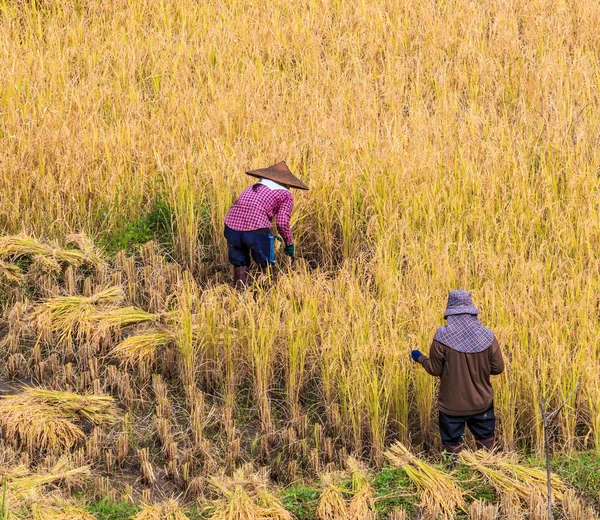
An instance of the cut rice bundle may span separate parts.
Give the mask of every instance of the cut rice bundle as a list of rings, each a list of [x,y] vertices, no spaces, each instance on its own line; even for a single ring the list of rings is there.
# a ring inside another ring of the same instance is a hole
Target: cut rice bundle
[[[142,510],[134,516],[134,520],[190,520],[180,508],[176,500],[170,499],[159,504],[142,506]]]
[[[291,514],[284,508],[279,499],[270,493],[268,489],[268,475],[267,471],[252,472],[250,465],[236,471],[232,478],[222,475],[218,477],[211,477],[209,484],[213,491],[219,494],[221,498],[215,501],[211,520],[291,520]]]
[[[20,499],[28,498],[34,497],[36,493],[46,486],[53,484],[61,483],[64,485],[81,485],[91,474],[89,466],[84,466],[72,468],[68,460],[63,458],[51,469],[47,472],[28,475],[15,478],[9,478],[8,485],[11,492]]]
[[[66,452],[85,439],[85,434],[77,423],[84,419],[96,425],[114,423],[118,417],[118,411],[111,396],[83,395],[53,391],[36,388],[26,388],[22,393],[0,397],[0,428],[6,437],[16,448],[26,450],[31,454],[38,452]]]
[[[546,472],[539,469],[526,467],[519,464],[517,456],[513,454],[502,454],[480,450],[476,452],[464,451],[459,454],[459,460],[468,467],[482,474],[488,481],[501,495],[514,496],[523,501],[529,501],[532,489],[545,495],[547,489]],[[554,495],[560,500],[567,488],[557,475],[552,474],[551,481]]]
[[[79,296],[60,296],[47,300],[37,307],[31,315],[31,319],[39,329],[41,334],[46,333],[57,334],[60,344],[70,344],[76,334],[79,339],[90,338],[95,320],[91,318],[99,312],[98,307],[116,306],[125,299],[124,291],[119,287],[109,287],[89,297]]]
[[[42,504],[35,504],[32,508],[33,520],[96,520],[95,517],[83,509],[78,507],[66,504],[54,504],[50,505],[41,503]]]
[[[146,363],[152,364],[156,359],[157,353],[163,348],[167,347],[175,341],[175,334],[165,330],[152,329],[129,337],[117,344],[113,349],[112,353],[124,363],[131,366]]]
[[[19,284],[23,282],[25,278],[20,269],[17,265],[7,263],[1,260],[0,261],[0,282],[9,283],[14,283]]]
[[[54,246],[43,242],[38,239],[21,234],[16,236],[8,236],[0,237],[0,258],[7,258],[17,259],[25,257],[30,257],[41,266],[43,270],[56,271],[56,267],[60,268],[60,264],[64,264],[74,266],[78,266],[87,263],[95,267],[103,264],[103,260],[99,257],[98,252],[92,253],[92,245],[90,239],[84,240],[82,235],[72,235],[70,243],[83,246],[84,249],[66,249]]]
[[[335,476],[332,474],[325,474],[322,479],[323,481],[323,486],[317,511],[317,517],[321,520],[350,520],[348,506],[343,496],[344,490],[337,486],[335,482]]]
[[[368,480],[365,468],[361,467],[358,461],[350,457],[347,461],[347,466],[351,473],[353,495],[348,508],[348,516],[350,520],[375,520],[376,514],[374,495],[373,488]]]
[[[416,457],[401,443],[397,441],[385,454],[391,464],[404,470],[409,478],[414,484],[421,495],[421,506],[427,514],[435,518],[450,519],[454,518],[455,509],[465,510],[465,503],[463,493],[449,475],[439,470]]]

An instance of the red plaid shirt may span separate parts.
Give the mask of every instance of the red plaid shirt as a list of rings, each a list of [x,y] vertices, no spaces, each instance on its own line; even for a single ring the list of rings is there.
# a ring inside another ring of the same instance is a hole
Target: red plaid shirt
[[[225,224],[230,228],[237,231],[251,231],[259,229],[270,228],[272,219],[276,214],[276,226],[286,245],[292,244],[293,240],[290,227],[290,219],[294,203],[294,198],[289,190],[273,190],[262,184],[255,184],[244,190],[237,200],[231,207],[225,219]]]

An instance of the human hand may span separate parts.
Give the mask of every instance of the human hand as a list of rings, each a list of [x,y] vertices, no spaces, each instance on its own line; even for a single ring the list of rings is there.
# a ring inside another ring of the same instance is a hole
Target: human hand
[[[284,251],[285,255],[286,255],[293,258],[295,254],[295,248],[294,244],[288,244],[284,249]]]
[[[411,355],[413,361],[418,362],[419,358],[423,355],[419,350],[412,350]]]

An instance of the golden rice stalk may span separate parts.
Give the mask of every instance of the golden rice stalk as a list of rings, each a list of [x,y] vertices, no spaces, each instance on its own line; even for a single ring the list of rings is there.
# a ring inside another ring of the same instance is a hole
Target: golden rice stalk
[[[134,520],[189,520],[189,519],[180,508],[176,500],[170,499],[159,504],[142,506],[142,510],[134,517]]]
[[[9,480],[9,488],[17,496],[23,498],[35,492],[48,485],[59,483],[70,485],[75,485],[80,484],[88,478],[91,474],[89,466],[85,466],[74,468],[69,468],[69,461],[63,457],[49,472],[34,474],[16,478]]]
[[[83,509],[67,504],[54,504],[50,505],[41,503],[42,504],[34,504],[32,508],[33,520],[95,520],[95,517]]]
[[[18,398],[27,402],[31,402],[49,405],[58,409],[64,414],[71,417],[78,416],[91,422],[96,425],[105,424],[113,424],[119,419],[119,413],[113,397],[108,395],[98,395],[94,394],[86,395],[42,389],[43,388],[25,388],[21,394],[17,394],[13,396],[6,396],[5,399],[12,397]]]
[[[506,485],[514,489],[518,497],[525,501],[529,500],[532,490],[536,490],[540,493],[545,494],[547,489],[546,472],[540,469],[526,467],[519,464],[517,455],[509,453],[496,453],[480,450],[474,453],[470,452],[461,452],[461,459],[467,459],[466,464],[483,474],[490,480],[495,479],[499,486]],[[551,480],[553,495],[560,501],[567,488],[560,478],[552,473]],[[514,482],[513,487],[507,482],[511,480]],[[487,475],[481,469],[487,468]]]
[[[19,284],[23,282],[25,278],[20,269],[17,265],[7,263],[1,260],[0,261],[0,281],[4,281],[6,283],[15,283]]]
[[[92,313],[89,318],[93,323],[106,327],[124,327],[130,325],[154,321],[157,317],[157,315],[132,307],[110,309]]]
[[[496,520],[498,517],[498,507],[494,505],[486,503],[480,500],[475,500],[477,501],[472,502],[468,508],[469,520]]]
[[[109,396],[95,395],[81,395],[72,393],[53,391],[37,388],[24,388],[22,393],[0,397],[0,430],[17,446],[30,452],[52,450],[67,451],[86,437],[76,422],[84,418],[96,425],[114,423],[119,415],[113,398]]]
[[[74,424],[57,409],[49,405],[34,403],[18,399],[13,396],[5,396],[0,401],[0,429],[12,444],[22,450],[26,450],[31,454],[37,451],[53,451],[64,452],[69,450],[76,444],[84,440],[85,436],[80,427]]]
[[[266,471],[253,472],[249,465],[236,471],[232,477],[222,475],[210,478],[209,483],[213,490],[223,496],[214,503],[214,513],[211,519],[220,520],[245,520],[250,519],[273,520],[291,520],[291,516],[278,499],[268,491],[268,475]]]
[[[511,501],[511,497],[515,497],[525,501],[529,499],[531,489],[526,485],[499,469],[492,463],[493,459],[489,458],[490,453],[483,450],[474,453],[464,449],[459,455],[459,460],[467,467],[479,473],[497,490],[498,494],[506,500]]]
[[[133,336],[128,337],[119,343],[113,348],[112,353],[124,363],[127,365],[137,365],[143,363],[154,363],[157,353],[163,348],[169,346],[175,339],[174,333],[164,330],[152,329]]]
[[[388,520],[408,520],[408,516],[406,512],[401,506],[397,506],[397,507],[393,509],[390,513],[388,517]]]
[[[47,300],[38,306],[31,315],[31,319],[36,325],[40,331],[48,331],[58,335],[60,342],[70,342],[75,333],[88,336],[91,332],[91,317],[98,312],[96,306],[113,306],[119,304],[125,297],[123,290],[119,287],[109,287],[89,297],[79,296],[60,296]]]
[[[566,490],[563,496],[562,505],[564,516],[570,520],[598,520],[598,516],[596,514],[583,500],[579,498],[575,492],[571,490]]]
[[[257,498],[256,502],[261,509],[261,518],[272,520],[292,520],[292,515],[285,509],[280,500],[266,489],[262,488],[257,490]]]
[[[268,517],[261,516],[262,510],[254,501],[242,485],[237,485],[232,492],[228,492],[224,498],[216,501],[213,515],[211,517],[212,520],[261,520]]]
[[[404,470],[409,478],[415,485],[421,494],[421,506],[428,514],[435,518],[450,519],[454,518],[455,510],[460,509],[465,510],[465,503],[462,491],[453,481],[450,476],[416,457],[400,442],[396,442],[385,454],[391,464]]]
[[[373,489],[366,475],[366,472],[355,459],[350,457],[347,461],[347,466],[351,473],[353,497],[350,502],[348,510],[348,515],[350,520],[375,520],[376,516],[374,493]]]
[[[98,270],[102,269],[105,265],[105,262],[102,256],[100,249],[96,247],[96,246],[90,238],[83,234],[71,234],[66,237],[66,243],[74,245],[82,252],[84,262]]]
[[[327,474],[323,476],[323,482],[324,486],[321,493],[319,504],[317,510],[317,517],[321,520],[350,520],[347,504],[343,496],[343,490],[335,485],[333,475]]]
[[[77,266],[82,264],[85,260],[85,255],[82,251],[58,248],[52,246],[32,237],[21,234],[16,236],[8,236],[0,237],[0,257],[9,257],[15,259],[28,256],[47,259],[49,263],[53,262],[62,262],[71,265]]]
[[[510,453],[493,453],[480,450],[479,458],[487,460],[491,464],[511,475],[519,481],[535,489],[543,495],[547,494],[547,475],[545,470],[523,466],[518,463],[518,455]],[[567,487],[557,474],[551,473],[551,482],[553,494],[558,500],[562,500]]]

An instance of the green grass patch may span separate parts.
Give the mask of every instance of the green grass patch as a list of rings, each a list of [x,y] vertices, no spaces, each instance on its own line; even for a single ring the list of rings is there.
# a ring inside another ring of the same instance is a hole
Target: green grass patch
[[[123,502],[116,502],[101,500],[103,501],[96,502],[88,506],[88,511],[92,514],[99,520],[125,520],[136,514],[141,509],[134,504]]]

